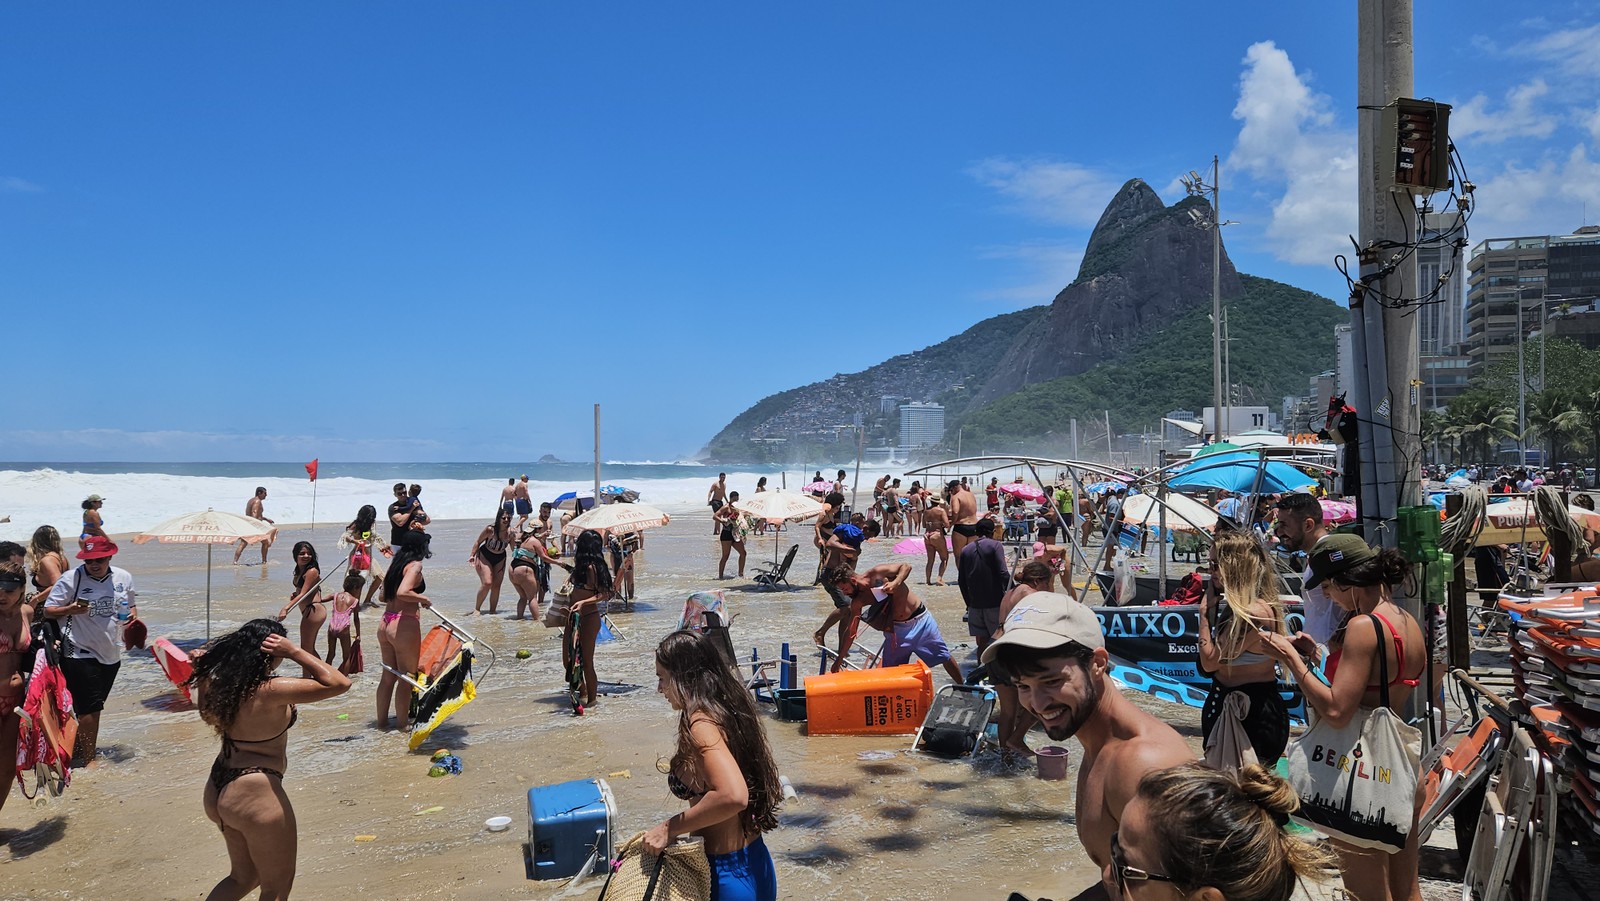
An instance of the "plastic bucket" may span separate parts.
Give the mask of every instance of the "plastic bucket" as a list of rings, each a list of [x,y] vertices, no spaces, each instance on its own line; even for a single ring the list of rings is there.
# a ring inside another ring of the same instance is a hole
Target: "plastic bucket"
[[[1037,778],[1044,780],[1057,781],[1066,779],[1069,756],[1067,748],[1055,746],[1045,746],[1036,750]]]

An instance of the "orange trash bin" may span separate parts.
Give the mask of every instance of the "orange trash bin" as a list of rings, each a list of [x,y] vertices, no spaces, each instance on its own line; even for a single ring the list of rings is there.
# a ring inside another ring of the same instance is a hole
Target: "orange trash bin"
[[[888,735],[913,734],[921,725],[932,703],[933,692],[931,670],[918,659],[901,666],[807,676],[804,680],[808,735],[841,734],[865,734]]]

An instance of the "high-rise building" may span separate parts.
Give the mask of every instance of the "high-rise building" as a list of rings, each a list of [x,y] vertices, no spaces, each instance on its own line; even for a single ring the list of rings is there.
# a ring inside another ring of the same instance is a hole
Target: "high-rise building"
[[[945,410],[940,403],[906,403],[899,406],[900,420],[900,431],[899,444],[902,450],[908,451],[936,445],[943,439],[945,427]]]
[[[1466,269],[1461,248],[1454,241],[1461,219],[1459,213],[1428,213],[1424,218],[1421,246],[1417,251],[1418,297],[1434,296],[1434,302],[1423,305],[1418,312],[1418,329],[1419,349],[1422,356],[1441,355],[1464,339]]]
[[[1516,353],[1520,340],[1543,331],[1550,316],[1558,319],[1566,310],[1580,307],[1600,296],[1600,228],[1585,227],[1570,235],[1487,239],[1476,246],[1468,265],[1467,338],[1468,374],[1477,378],[1496,360]],[[1549,333],[1560,337],[1562,329],[1558,320]]]
[[[880,396],[880,415],[893,415],[897,410],[901,400],[898,396],[888,395]]]
[[[1355,361],[1353,349],[1353,327],[1348,324],[1341,324],[1334,327],[1336,347],[1336,360],[1334,392],[1348,396],[1353,394],[1355,386]]]

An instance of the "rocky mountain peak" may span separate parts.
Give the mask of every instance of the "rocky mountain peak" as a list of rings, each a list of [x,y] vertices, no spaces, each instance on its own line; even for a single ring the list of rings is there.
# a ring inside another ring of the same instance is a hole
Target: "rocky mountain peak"
[[[1085,259],[1090,258],[1097,251],[1124,237],[1151,216],[1163,212],[1167,207],[1153,189],[1141,179],[1133,178],[1126,182],[1105,209],[1097,223],[1086,248]]]

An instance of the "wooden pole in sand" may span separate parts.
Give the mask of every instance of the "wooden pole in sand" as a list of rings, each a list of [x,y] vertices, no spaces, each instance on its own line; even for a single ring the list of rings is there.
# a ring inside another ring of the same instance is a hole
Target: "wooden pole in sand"
[[[601,472],[600,441],[601,432],[600,417],[600,406],[597,402],[594,406],[594,486],[593,503],[596,508],[600,504]],[[575,505],[581,507],[581,505],[575,501]]]

